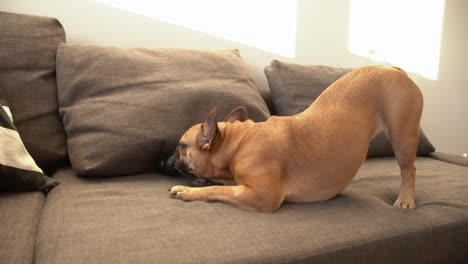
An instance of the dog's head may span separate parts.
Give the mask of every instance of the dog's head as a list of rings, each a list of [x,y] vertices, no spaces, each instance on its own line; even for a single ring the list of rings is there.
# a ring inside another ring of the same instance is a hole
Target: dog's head
[[[224,167],[221,161],[223,157],[213,157],[216,155],[222,155],[219,151],[222,145],[224,139],[220,130],[228,123],[232,123],[236,121],[242,122],[248,119],[247,110],[243,107],[237,107],[226,116],[223,122],[218,123],[217,118],[217,108],[212,109],[204,122],[193,126],[183,134],[174,153],[170,159],[175,168],[184,175],[189,175],[199,179],[205,179],[218,183],[222,183],[234,179],[228,168]]]

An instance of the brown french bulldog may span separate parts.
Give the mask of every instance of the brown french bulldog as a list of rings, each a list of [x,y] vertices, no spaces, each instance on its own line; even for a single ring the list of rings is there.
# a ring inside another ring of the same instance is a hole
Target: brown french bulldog
[[[273,116],[264,122],[256,123],[248,119],[246,108],[238,107],[231,111],[222,122],[217,122],[217,110],[213,109],[204,123],[193,126],[182,136],[172,159],[176,169],[182,173],[224,184],[204,187],[175,186],[170,189],[171,197],[184,200],[221,201],[243,209],[272,212],[278,209],[283,202],[302,203],[321,201],[333,198],[345,189],[350,183],[365,159],[371,139],[380,131],[384,131],[391,143],[401,171],[401,186],[399,195],[393,206],[404,208],[415,208],[415,168],[414,164],[419,138],[419,124],[423,106],[423,97],[420,90],[404,71],[396,67],[369,66],[353,70],[328,87],[304,112],[288,117]]]

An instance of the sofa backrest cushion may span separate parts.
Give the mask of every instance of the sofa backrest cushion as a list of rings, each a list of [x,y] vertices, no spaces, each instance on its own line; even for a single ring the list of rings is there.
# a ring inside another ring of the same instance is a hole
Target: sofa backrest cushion
[[[264,71],[268,81],[271,95],[277,114],[281,116],[291,116],[304,111],[331,83],[353,70],[350,68],[343,68],[315,65],[306,65],[289,63],[273,60],[270,66],[265,67]]]
[[[19,135],[13,122],[13,115],[12,115],[4,95],[0,88],[0,175],[0,191],[43,191],[47,192],[58,184],[58,182],[44,175],[42,169],[38,167],[36,163],[26,149]]]
[[[170,155],[174,150],[182,134],[193,125],[204,121],[211,108],[217,107],[219,116],[223,116],[237,106],[244,106],[248,109],[251,119],[258,121],[266,120],[270,114],[237,50],[209,51],[205,50],[125,48],[72,44],[63,44],[58,47],[57,64],[57,74],[59,105],[68,139],[69,158],[74,169],[84,176],[114,176],[138,173],[154,169],[158,161]]]
[[[338,79],[354,69],[348,68],[341,68],[317,65],[306,65],[289,63],[273,60],[270,66],[265,67],[264,71],[268,80],[271,92],[272,100],[276,110],[279,115],[289,116],[297,114],[303,111],[312,104],[325,89]],[[393,156],[394,154],[390,143],[382,131],[371,141],[367,155],[367,157],[374,157]],[[420,131],[420,139],[418,147],[418,155],[426,155],[436,150],[421,129]]]
[[[65,31],[57,19],[27,15],[0,12],[0,86],[5,95],[15,119],[15,125],[27,149],[42,169],[52,168],[66,158],[66,135],[58,111],[58,105],[56,85],[56,51],[59,43],[65,42]]]

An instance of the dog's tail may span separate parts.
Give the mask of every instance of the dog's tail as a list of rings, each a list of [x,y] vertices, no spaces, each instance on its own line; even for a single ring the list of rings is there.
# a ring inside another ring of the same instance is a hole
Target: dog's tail
[[[400,71],[406,75],[408,74],[402,69],[396,66],[392,66],[390,67],[396,70]]]

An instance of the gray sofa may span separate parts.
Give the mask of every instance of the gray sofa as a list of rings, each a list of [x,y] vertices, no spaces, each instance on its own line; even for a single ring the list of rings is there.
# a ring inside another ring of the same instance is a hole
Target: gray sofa
[[[168,176],[157,171],[159,161],[170,154],[182,132],[193,124],[200,122],[211,107],[218,106],[221,116],[237,105],[246,105],[254,120],[263,121],[275,112],[267,91],[258,92],[237,50],[210,51],[167,49],[128,49],[66,43],[64,30],[57,19],[0,12],[0,86],[10,107],[15,125],[28,151],[45,173],[60,183],[47,193],[38,191],[5,191],[0,193],[0,263],[308,263],[468,263],[468,162],[466,158],[436,152],[421,154],[417,159],[416,210],[399,209],[392,206],[399,189],[400,179],[398,166],[392,156],[376,154],[366,160],[351,185],[341,194],[330,201],[307,204],[286,204],[272,215],[245,211],[221,203],[185,202],[169,198],[168,188],[180,184],[191,185],[190,179]],[[279,83],[268,76],[271,88]],[[373,149],[373,153],[381,152],[378,145]],[[270,76],[273,65],[265,70]],[[301,75],[289,77],[296,81]]]

